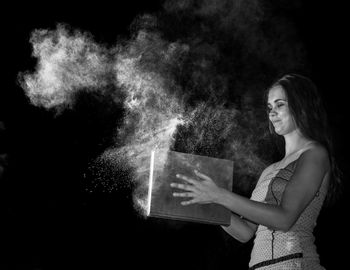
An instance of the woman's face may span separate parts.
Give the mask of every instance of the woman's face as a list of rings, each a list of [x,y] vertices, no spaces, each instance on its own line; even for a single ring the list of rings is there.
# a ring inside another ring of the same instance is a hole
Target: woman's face
[[[285,92],[282,86],[276,85],[269,90],[268,97],[268,105],[267,103],[269,114],[269,119],[274,127],[276,133],[280,135],[285,135],[295,130],[296,130],[296,125],[291,113],[289,109],[287,97]]]

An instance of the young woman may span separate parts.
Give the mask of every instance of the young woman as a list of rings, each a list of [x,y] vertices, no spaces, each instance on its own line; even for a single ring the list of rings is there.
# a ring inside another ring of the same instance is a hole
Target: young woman
[[[172,187],[183,190],[172,195],[179,197],[187,197],[191,199],[182,202],[183,206],[195,203],[216,203],[224,206],[232,211],[231,225],[222,229],[241,242],[247,242],[255,235],[254,246],[251,254],[250,269],[325,269],[319,264],[319,259],[314,242],[313,231],[318,216],[325,199],[331,199],[339,182],[337,171],[332,155],[332,146],[328,130],[325,111],[315,86],[308,78],[294,74],[283,76],[266,93],[270,131],[276,135],[283,136],[285,144],[285,155],[283,159],[267,167],[262,173],[259,179],[250,199],[220,188],[207,176],[199,172],[194,173],[204,181],[197,181],[183,175],[176,175],[187,184],[171,183]]]

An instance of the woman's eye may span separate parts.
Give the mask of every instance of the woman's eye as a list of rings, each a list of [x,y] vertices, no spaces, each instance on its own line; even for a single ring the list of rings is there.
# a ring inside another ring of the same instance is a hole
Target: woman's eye
[[[280,104],[277,104],[278,109],[279,108],[285,105],[282,103],[278,103]]]

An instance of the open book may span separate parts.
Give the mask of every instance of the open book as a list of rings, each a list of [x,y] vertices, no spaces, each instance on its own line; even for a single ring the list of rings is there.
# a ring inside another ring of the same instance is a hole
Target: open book
[[[212,224],[229,225],[231,214],[229,210],[218,204],[194,204],[185,206],[181,205],[181,201],[191,199],[182,197],[174,197],[172,192],[186,192],[184,191],[170,187],[170,183],[174,182],[183,183],[184,181],[176,177],[176,174],[182,174],[197,180],[202,181],[194,173],[194,169],[208,176],[219,186],[231,191],[232,186],[233,166],[233,162],[229,160],[220,159],[203,156],[188,154],[172,151],[157,150],[151,153],[148,196],[148,204],[147,215],[151,217],[155,217],[197,222]]]

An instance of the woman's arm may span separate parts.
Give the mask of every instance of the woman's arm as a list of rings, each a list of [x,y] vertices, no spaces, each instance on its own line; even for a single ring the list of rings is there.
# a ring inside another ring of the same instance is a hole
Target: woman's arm
[[[229,226],[221,226],[225,231],[237,240],[243,243],[245,243],[249,241],[254,235],[256,231],[258,225],[245,220],[237,215],[233,213],[231,215],[231,221]]]
[[[211,202],[221,204],[235,213],[255,223],[263,225],[275,230],[288,231],[296,221],[302,212],[314,197],[318,190],[326,173],[329,169],[329,161],[327,152],[321,145],[304,152],[299,159],[294,173],[285,189],[282,200],[280,205],[275,205],[254,201],[216,186],[210,178],[199,173],[196,174],[201,177],[204,181],[196,181],[183,176],[179,177],[192,185],[174,184],[172,186],[189,191],[182,193],[174,193],[174,196],[187,197],[192,197],[192,199],[181,204],[186,205],[196,203],[209,203]]]
[[[221,190],[220,195],[216,198],[216,202],[228,208],[232,211],[250,220],[276,230],[287,231],[292,227],[299,217],[302,212],[315,196],[329,167],[329,163],[327,151],[321,147],[317,147],[304,152],[300,158],[294,173],[286,187],[280,205],[274,205],[253,201],[225,190]]]

